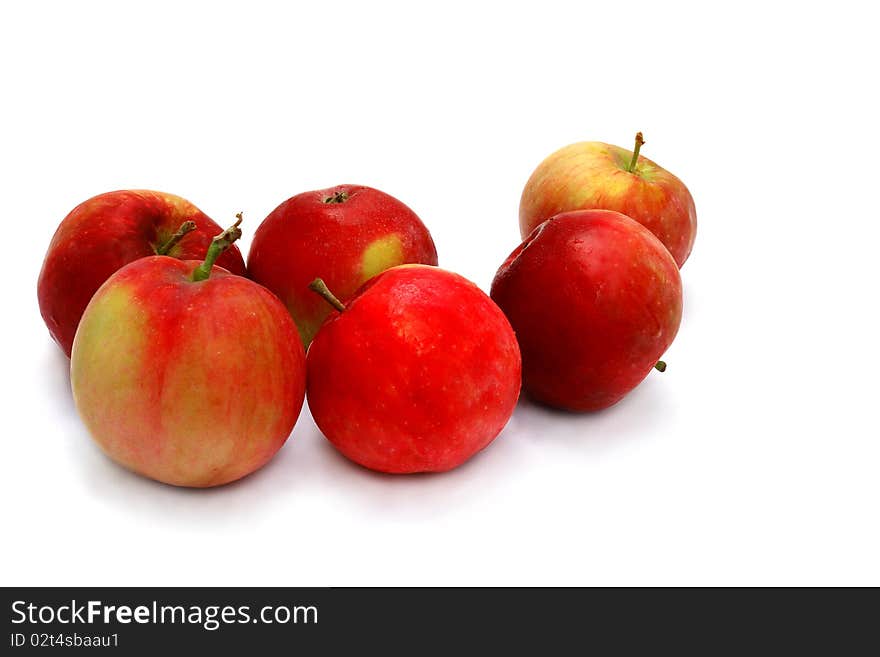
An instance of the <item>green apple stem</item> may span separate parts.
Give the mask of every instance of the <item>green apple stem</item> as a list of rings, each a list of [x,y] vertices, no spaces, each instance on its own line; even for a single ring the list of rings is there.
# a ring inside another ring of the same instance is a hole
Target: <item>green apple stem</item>
[[[630,163],[626,170],[629,172],[634,172],[638,159],[641,146],[645,143],[643,137],[642,132],[637,132],[635,139],[635,145],[632,158]]]
[[[156,249],[156,255],[167,255],[171,250],[185,235],[196,229],[196,222],[189,220],[182,223],[178,230],[163,244]]]
[[[308,285],[309,289],[317,293],[339,312],[344,312],[346,309],[345,305],[333,294],[321,278],[316,278]]]
[[[662,373],[666,371],[667,365],[664,361],[660,360],[658,360],[656,364],[654,366],[655,369]]]
[[[212,268],[218,257],[238,239],[242,236],[242,232],[239,227],[243,219],[241,211],[236,216],[237,220],[232,226],[213,238],[212,242],[208,249],[204,262],[195,268],[192,275],[192,281],[197,282],[206,280],[209,278]]]

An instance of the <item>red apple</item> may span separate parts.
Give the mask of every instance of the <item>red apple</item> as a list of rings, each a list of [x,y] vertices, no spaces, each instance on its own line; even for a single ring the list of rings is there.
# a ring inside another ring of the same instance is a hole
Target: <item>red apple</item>
[[[681,180],[648,159],[639,156],[639,150],[644,141],[638,132],[634,151],[599,142],[580,142],[565,147],[548,156],[532,174],[523,191],[519,209],[521,234],[524,239],[546,219],[562,212],[585,209],[607,209],[625,214],[648,228],[669,250],[680,268],[686,261],[693,247],[697,224],[695,205],[690,193]]]
[[[157,256],[138,259],[116,272],[100,288],[87,307],[74,340],[71,363],[71,383],[77,410],[97,443],[110,458],[133,471],[168,484],[197,487],[221,485],[247,475],[265,464],[285,442],[295,423],[303,403],[305,380],[305,357],[296,329],[284,306],[268,290],[247,279],[212,266],[221,250],[240,235],[237,225],[214,240],[204,263]]]
[[[516,333],[522,353],[524,390],[532,397],[551,406],[578,411],[603,409],[617,402],[646,377],[659,360],[676,335],[682,315],[682,294],[679,270],[668,251],[650,231],[628,217],[612,211],[592,210],[559,214],[537,227],[504,263],[492,283],[491,296],[508,317]]]
[[[319,280],[312,285],[338,308],[324,323],[308,351],[308,402],[315,421],[326,437],[348,458],[368,468],[389,473],[445,471],[457,467],[486,446],[500,433],[514,410],[521,384],[521,362],[515,336],[502,312],[477,286],[457,274],[425,265],[404,265],[387,270],[369,281],[343,306]]]
[[[51,335],[68,356],[82,313],[94,293],[107,278],[123,266],[142,257],[163,254],[182,259],[203,259],[213,237],[223,229],[188,201],[172,194],[145,190],[128,191],[124,190],[101,194],[81,203],[66,216],[53,236],[40,273],[38,283],[38,296],[41,313]],[[219,258],[218,264],[235,274],[245,275],[245,264],[237,248],[232,247]],[[177,239],[172,239],[182,226],[184,235]]]
[[[363,186],[341,185],[333,188],[302,193],[285,201],[269,214],[255,233],[248,257],[248,269],[253,279],[270,289],[284,302],[295,321],[305,346],[309,344],[330,310],[325,302],[307,289],[312,280],[319,276],[341,297],[351,296],[366,280],[391,267],[407,263],[437,264],[437,253],[429,232],[416,214],[399,200],[378,190]]]

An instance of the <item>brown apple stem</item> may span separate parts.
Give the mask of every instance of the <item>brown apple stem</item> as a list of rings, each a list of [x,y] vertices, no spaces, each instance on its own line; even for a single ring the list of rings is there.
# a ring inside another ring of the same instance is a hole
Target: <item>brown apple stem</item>
[[[196,229],[196,222],[189,220],[182,223],[178,230],[163,244],[156,249],[156,255],[167,255],[171,250],[185,235]]]
[[[242,232],[239,227],[243,219],[242,213],[240,211],[236,216],[237,220],[232,226],[213,238],[212,242],[208,249],[204,262],[195,268],[192,275],[192,280],[195,282],[207,280],[209,278],[212,268],[218,257],[238,239],[242,236]]]
[[[316,278],[308,285],[309,289],[317,293],[339,312],[344,312],[346,309],[345,305],[333,294],[321,278]]]
[[[635,145],[632,158],[630,163],[626,170],[629,172],[634,172],[638,159],[641,146],[645,143],[643,137],[642,132],[637,132],[635,139]]]
[[[661,372],[661,373],[666,371],[667,365],[664,361],[660,360],[658,360],[654,367],[657,371]]]
[[[334,194],[323,199],[323,202],[329,204],[338,204],[343,203],[348,200],[349,196],[344,190],[337,190]]]

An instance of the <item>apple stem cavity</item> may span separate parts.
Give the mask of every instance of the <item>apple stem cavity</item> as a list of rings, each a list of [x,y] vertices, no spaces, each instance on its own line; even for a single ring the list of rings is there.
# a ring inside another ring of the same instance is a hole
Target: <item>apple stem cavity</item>
[[[661,372],[661,373],[666,371],[667,367],[666,361],[658,360],[654,367],[657,371]]]
[[[204,262],[195,268],[192,275],[192,281],[197,282],[207,280],[218,257],[236,241],[241,237],[242,232],[239,227],[243,219],[242,212],[236,214],[237,221],[234,224],[218,235],[214,237],[208,249]]]
[[[334,194],[323,199],[324,204],[340,204],[346,202],[349,198],[348,193],[343,190],[337,190]]]
[[[155,250],[157,255],[167,255],[178,243],[185,235],[197,228],[196,224],[193,220],[189,220],[182,223],[178,230],[165,242]]]
[[[333,307],[340,312],[344,312],[346,309],[345,305],[332,293],[324,281],[320,278],[316,278],[308,285],[309,289],[318,294]]]
[[[635,139],[635,145],[632,158],[626,170],[631,173],[635,171],[635,169],[638,159],[641,146],[645,143],[642,132],[637,132]]]

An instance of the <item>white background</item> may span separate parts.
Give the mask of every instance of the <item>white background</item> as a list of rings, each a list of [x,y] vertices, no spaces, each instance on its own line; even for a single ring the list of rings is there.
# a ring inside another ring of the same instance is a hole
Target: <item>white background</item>
[[[733,4],[543,2],[520,3],[311,3],[309,8],[256,3],[4,3],[0,15],[0,188],[2,192],[2,444],[0,578],[5,585],[720,584],[880,584],[878,380],[878,288],[877,36],[865,2]],[[179,490],[136,477],[108,461],[91,442],[71,403],[66,359],[51,341],[38,313],[35,279],[56,224],[81,200],[116,188],[152,188],[182,194],[224,225],[241,209],[245,214],[244,250],[260,220],[281,201],[299,192],[351,181],[378,187],[409,203],[432,230],[443,265],[488,288],[494,271],[518,242],[517,207],[522,186],[540,159],[569,142],[592,139],[629,146],[636,130],[645,131],[644,154],[684,179],[695,197],[700,222],[695,251],[684,268],[685,314],[664,375],[654,373],[620,405],[595,415],[566,415],[521,402],[507,429],[488,449],[454,472],[436,476],[385,477],[351,465],[324,440],[305,409],[289,443],[265,469],[239,483],[208,491]]]

